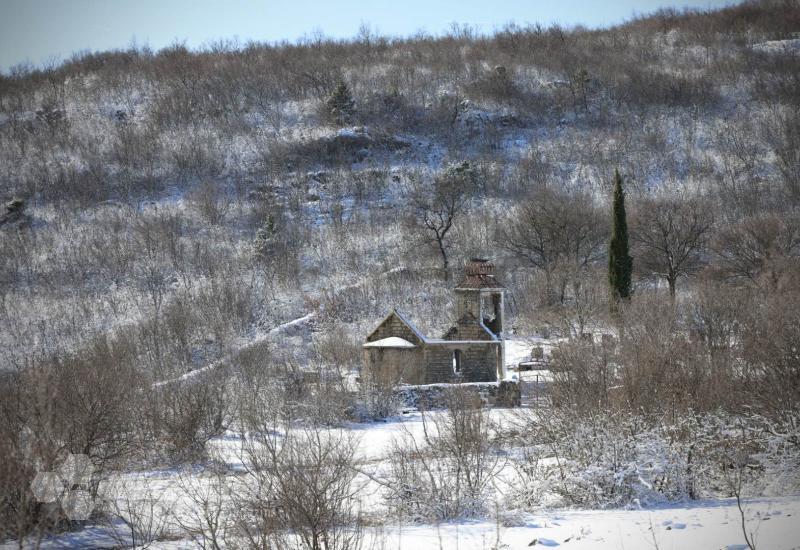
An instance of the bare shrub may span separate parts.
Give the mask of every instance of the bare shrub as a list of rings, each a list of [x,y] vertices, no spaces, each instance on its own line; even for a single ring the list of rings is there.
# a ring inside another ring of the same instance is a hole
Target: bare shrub
[[[709,382],[709,373],[695,354],[694,347],[684,329],[682,317],[676,307],[668,299],[640,296],[631,303],[624,313],[624,325],[620,339],[617,372],[619,388],[616,392],[617,406],[633,410],[652,412],[673,412],[691,407],[713,407],[703,392]]]
[[[204,550],[219,550],[234,542],[231,537],[234,532],[234,519],[236,515],[230,493],[232,482],[226,478],[225,471],[219,465],[213,464],[202,475],[195,478],[182,472],[177,483],[180,493],[188,504],[175,512],[175,521],[184,533],[191,537],[198,547]]]
[[[793,205],[800,205],[800,164],[800,129],[800,111],[795,101],[792,108],[784,112],[774,112],[765,123],[764,134],[766,140],[772,147],[776,156],[778,169],[780,173],[786,196]]]
[[[229,199],[220,184],[208,180],[204,180],[195,191],[189,194],[188,198],[191,204],[203,218],[207,222],[212,225],[218,225],[223,222],[230,208],[230,204]]]
[[[714,104],[719,101],[719,93],[713,80],[705,75],[676,75],[650,68],[630,67],[616,85],[614,92],[617,98],[634,106],[646,105],[683,106]]]
[[[520,97],[521,93],[514,81],[513,74],[509,74],[509,70],[504,66],[498,65],[486,75],[480,77],[469,84],[466,88],[467,93],[473,97],[484,98],[497,101],[504,102],[516,99]]]
[[[347,331],[342,327],[334,327],[314,338],[314,351],[320,364],[337,369],[343,374],[358,367],[361,361],[362,352],[360,343]]]
[[[390,456],[391,468],[386,483],[388,489],[387,502],[399,514],[417,521],[433,520],[437,521],[480,516],[487,513],[490,500],[489,489],[499,470],[501,460],[493,451],[490,441],[492,425],[477,396],[465,389],[453,388],[446,397],[447,409],[441,416],[426,413],[423,417],[424,428],[422,436],[418,437],[408,432],[394,442]]]
[[[224,169],[224,160],[217,141],[207,134],[203,135],[194,135],[178,142],[170,154],[175,172],[180,179],[186,181],[192,178],[201,179],[218,177]]]
[[[747,325],[748,309],[755,306],[757,298],[753,293],[744,289],[721,286],[713,281],[703,281],[696,289],[692,298],[687,301],[687,321],[690,338],[700,346],[710,370],[711,383],[706,390],[710,402],[719,404],[729,410],[736,410],[738,404],[747,398],[741,393],[750,391],[741,382],[740,362],[742,355],[742,335]]]
[[[545,449],[548,455],[555,458],[555,465],[538,470],[538,474],[548,480],[551,490],[567,504],[581,506],[621,506],[635,501],[644,504],[680,498],[686,495],[685,461],[681,463],[680,447],[673,450],[662,439],[645,437],[647,426],[643,418],[625,414],[615,415],[597,414],[579,415],[571,413],[568,409],[560,409],[527,424],[527,441]]]
[[[247,532],[254,533],[263,530],[280,533],[285,547],[309,550],[355,550],[361,547],[363,538],[360,523],[361,512],[357,497],[359,488],[355,480],[354,455],[357,442],[351,434],[341,431],[297,427],[277,432],[255,432],[245,450],[247,474],[246,490],[236,496],[247,513],[244,526]]]
[[[239,358],[236,382],[240,429],[243,434],[241,459],[245,467],[245,475],[230,485],[233,508],[239,512],[232,515],[231,536],[243,538],[247,544],[262,548],[294,548],[308,550],[358,549],[361,545],[361,513],[358,495],[361,485],[357,481],[355,464],[358,441],[350,432],[320,426],[320,422],[293,423],[296,402],[286,386],[286,374],[269,361],[265,367],[262,350],[253,350],[252,354],[244,354]]]
[[[109,497],[105,500],[110,533],[120,545],[142,548],[148,548],[167,535],[171,519],[168,511],[173,503],[166,500],[164,492],[158,490],[145,478],[131,478],[115,477],[110,479],[103,491]]]
[[[359,390],[354,412],[355,418],[359,420],[377,420],[386,418],[395,414],[400,410],[402,401],[395,391],[395,385],[390,381],[382,380],[375,376],[370,369],[361,369],[359,381]]]
[[[609,356],[596,350],[593,345],[580,338],[559,344],[552,361],[553,374],[552,393],[552,404],[556,407],[572,409],[583,414],[590,414],[595,411],[607,410],[610,403],[609,394],[616,383],[616,373]]]
[[[743,309],[723,300],[731,300],[729,295],[706,290],[686,305],[673,303],[670,299],[639,295],[625,309],[618,343],[612,346],[582,340],[561,342],[554,351],[552,392],[554,405],[585,412],[612,410],[634,410],[657,414],[677,414],[687,410],[707,411],[722,406],[734,407],[745,391],[737,344]]]
[[[800,294],[793,292],[769,297],[759,304],[755,304],[749,308],[743,318],[741,333],[742,356],[746,364],[744,379],[745,388],[765,410],[774,414],[796,410],[800,401],[800,357],[797,352],[797,347],[800,340]]]
[[[218,366],[209,372],[202,372],[185,380],[169,381],[154,388],[151,392],[151,406],[152,416],[150,420],[154,429],[154,434],[166,447],[167,452],[173,457],[179,460],[190,460],[204,457],[206,452],[205,443],[213,437],[222,433],[229,423],[232,406],[229,398],[226,381],[226,369],[222,366]]]

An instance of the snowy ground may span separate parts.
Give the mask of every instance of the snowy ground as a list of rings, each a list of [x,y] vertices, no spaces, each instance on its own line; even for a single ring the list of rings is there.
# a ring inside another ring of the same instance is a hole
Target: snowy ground
[[[704,549],[747,550],[741,530],[739,513],[733,500],[699,502],[647,510],[558,510],[524,517],[522,526],[498,528],[493,522],[465,522],[436,525],[412,525],[396,526],[370,532],[371,537],[385,550],[404,549],[423,550],[462,549],[488,550],[494,548],[521,549],[531,547],[561,547],[567,550],[598,549],[620,550],[631,549]],[[751,500],[747,505],[748,525],[754,530],[757,548],[776,550],[800,548],[800,496]],[[42,548],[93,548],[113,546],[116,542],[99,527],[90,527],[80,532],[67,534],[46,542]],[[151,548],[173,549],[191,546],[187,540],[157,542]],[[17,545],[8,544],[0,547],[11,548]],[[496,546],[499,533],[500,546]]]
[[[523,526],[499,528],[500,548],[561,547],[568,549],[624,549],[657,548],[662,550],[673,549],[747,549],[741,531],[739,511],[734,500],[699,502],[647,510],[608,510],[604,511],[560,510],[525,517]],[[486,549],[495,547],[499,530],[493,522],[447,524],[439,526],[414,526],[392,529],[387,532],[387,548],[411,548],[415,550],[437,550],[441,548]],[[780,549],[800,548],[800,497],[761,499],[748,503],[746,511],[750,526],[756,533],[757,548]]]
[[[622,510],[557,510],[513,516],[512,527],[498,526],[496,521],[446,523],[439,525],[407,525],[386,527],[373,536],[381,539],[385,549],[437,550],[441,548],[488,549],[495,547],[499,531],[501,542],[509,548],[526,548],[536,539],[536,546],[587,549],[634,549],[643,548],[674,549],[747,549],[741,530],[741,518],[734,499],[689,502],[648,509]],[[745,508],[749,530],[756,532],[757,548],[784,549],[800,548],[800,495],[789,497],[758,498],[747,501]],[[349,425],[358,437],[358,456],[361,463],[379,468],[387,458],[386,454],[393,440],[405,432],[419,437],[423,428],[423,416],[419,413],[411,413],[383,422]],[[234,437],[216,439],[212,444],[234,466],[240,454]],[[519,410],[495,409],[490,412],[493,421],[500,426],[518,421]],[[379,488],[368,486],[364,490],[364,498],[373,505],[380,506]],[[505,468],[500,477],[513,475]]]
[[[401,525],[390,520],[386,526],[368,530],[369,536],[379,543],[377,548],[422,550],[557,547],[572,549],[632,549],[645,548],[672,549],[746,549],[740,517],[735,500],[723,499],[670,504],[648,509],[588,510],[558,509],[525,514],[499,510],[503,525],[494,520],[445,523],[438,525]],[[795,496],[748,499],[745,505],[748,530],[755,532],[757,548],[782,549],[800,548],[800,494]],[[424,426],[421,413],[411,413],[383,422],[347,426],[357,437],[359,463],[365,468],[379,469],[386,464],[386,453],[395,437],[403,433],[419,434]],[[178,489],[180,475],[175,469],[124,475],[125,479],[138,488],[145,486],[149,492],[164,495],[160,505],[176,514],[185,504]],[[89,526],[79,532],[63,534],[45,542],[44,548],[80,547],[84,548],[113,546],[117,544],[101,526]],[[234,472],[242,466],[241,438],[232,432],[210,442],[210,453],[222,459]],[[367,509],[381,510],[380,488],[366,482],[362,495]],[[496,409],[489,414],[496,423],[515,422],[519,411]],[[191,541],[173,537],[157,543],[151,548],[184,548],[192,546]],[[195,477],[196,482],[203,483],[202,478]]]

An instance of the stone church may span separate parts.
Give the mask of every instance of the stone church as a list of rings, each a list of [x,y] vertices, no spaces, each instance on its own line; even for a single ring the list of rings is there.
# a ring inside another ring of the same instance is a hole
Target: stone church
[[[466,263],[463,277],[454,289],[457,300],[457,318],[454,325],[439,338],[429,338],[414,326],[407,317],[395,309],[391,311],[367,337],[363,346],[365,366],[370,374],[378,381],[391,384],[404,383],[413,385],[458,382],[492,382],[504,379],[504,299],[505,289],[494,277],[494,265],[489,260],[474,258]]]

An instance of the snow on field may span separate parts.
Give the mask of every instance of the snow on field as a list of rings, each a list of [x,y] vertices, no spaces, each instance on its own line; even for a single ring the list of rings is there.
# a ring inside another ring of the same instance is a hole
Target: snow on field
[[[559,547],[570,550],[593,549],[714,549],[743,550],[747,548],[742,534],[739,513],[734,500],[696,502],[647,510],[559,510],[525,517],[523,526],[499,528],[500,548]],[[386,549],[437,550],[441,548],[486,549],[496,547],[498,528],[493,522],[461,523],[436,526],[409,526],[386,530]],[[795,497],[759,499],[747,504],[748,527],[754,531],[757,549],[800,549],[800,496]]]
[[[367,532],[385,550],[429,550],[452,549],[471,550],[541,548],[559,547],[568,550],[596,549],[601,550],[650,549],[671,550],[713,549],[746,550],[738,509],[734,500],[696,502],[645,510],[558,510],[522,516],[519,526],[503,527],[492,521],[447,523],[439,525],[397,525]],[[800,549],[800,496],[755,499],[746,504],[747,526],[755,533],[756,548],[775,550]],[[91,526],[79,532],[68,533],[45,542],[41,548],[93,548],[113,546],[113,541],[102,528]],[[172,540],[156,543],[150,548],[159,549],[192,547],[188,540]],[[16,545],[0,545],[0,548],[10,548]],[[499,535],[500,546],[496,546]]]
[[[543,345],[536,339],[530,338],[528,339],[508,339],[505,343],[505,359],[506,367],[509,368],[516,367],[519,363],[530,359],[532,348],[537,345]]]
[[[718,549],[743,550],[747,548],[742,532],[741,519],[735,500],[725,499],[666,504],[645,509],[586,510],[578,509],[547,509],[523,512],[505,509],[504,490],[514,486],[517,473],[510,462],[501,461],[497,472],[496,513],[501,521],[491,518],[479,521],[466,520],[439,524],[403,524],[388,518],[381,484],[377,481],[388,469],[393,442],[405,436],[420,437],[444,411],[423,412],[411,411],[380,422],[346,424],[343,428],[352,434],[360,473],[356,478],[361,506],[376,518],[386,519],[386,524],[380,528],[370,527],[365,533],[378,548],[423,550],[454,549],[503,549],[538,547],[561,547],[569,549]],[[181,470],[175,469],[122,473],[118,477],[122,480],[127,499],[157,498],[159,507],[169,511],[169,523],[186,516],[192,503],[187,500],[186,487],[204,487],[213,482],[213,476],[204,475],[201,466]],[[800,495],[745,499],[745,514],[748,530],[754,532],[757,548],[782,549],[800,549]],[[243,476],[247,459],[242,434],[230,430],[207,443],[209,456],[228,467],[227,477],[233,484],[246,480]],[[44,542],[42,548],[96,548],[117,546],[121,542],[110,535],[108,526],[88,525],[75,532],[61,534]],[[536,338],[507,340],[506,363],[509,368],[529,358],[533,346],[543,346],[546,355],[550,354],[553,341]],[[488,413],[495,426],[506,427],[540,411],[523,409],[491,409]],[[194,545],[174,528],[168,530],[168,539],[157,542],[151,548],[186,548]],[[289,332],[311,320],[308,315],[275,328],[275,332]],[[16,547],[14,543],[0,544],[0,548]],[[124,526],[119,525],[124,540]]]
[[[345,427],[355,435],[357,444],[356,454],[358,462],[365,463],[374,462],[386,459],[393,440],[409,433],[416,438],[421,437],[425,428],[422,413],[414,411],[406,414],[396,416],[383,421],[367,423],[348,423]],[[210,441],[208,445],[210,455],[234,468],[241,465],[242,453],[242,441],[240,435],[234,432],[229,432]],[[489,414],[493,422],[500,426],[515,419],[517,411],[510,409],[492,409]],[[438,416],[444,414],[441,410],[427,413],[425,417],[429,423]]]
[[[735,500],[727,499],[685,502],[646,509],[583,510],[573,509],[555,509],[526,513],[503,510],[501,491],[498,495],[499,514],[502,520],[464,521],[433,525],[401,524],[388,518],[386,526],[367,530],[368,536],[378,540],[380,548],[414,550],[561,547],[568,549],[636,549],[640,548],[677,549],[746,549],[741,527],[741,519]],[[791,496],[747,499],[744,506],[748,529],[755,533],[757,547],[767,549],[800,549],[800,495]],[[423,416],[419,411],[397,416],[383,422],[346,425],[356,437],[358,463],[363,470],[375,473],[388,466],[388,452],[394,439],[406,433],[421,435],[426,423],[442,411]],[[124,480],[135,493],[159,494],[160,505],[174,514],[185,513],[186,502],[180,485],[209,483],[213,478],[203,475],[199,467],[180,472],[174,469],[123,474]],[[80,531],[63,534],[45,542],[43,548],[92,548],[113,546],[107,531],[101,526],[88,526]],[[237,432],[229,432],[209,442],[209,455],[227,463],[233,477],[243,470],[242,438]],[[380,487],[362,475],[356,482],[364,484],[361,492],[362,506],[381,517],[383,506]],[[492,420],[500,424],[518,421],[521,415],[537,413],[530,410],[492,409],[489,413]],[[154,544],[151,548],[185,548],[193,545],[177,532],[168,540]],[[505,467],[499,478],[514,473]],[[501,545],[496,546],[498,535]]]
[[[533,347],[538,346],[542,347],[545,357],[549,357],[555,344],[559,341],[557,340],[532,337],[528,338],[518,338],[505,340],[505,356],[506,378],[517,380],[523,382],[537,382],[548,381],[552,379],[552,373],[548,370],[538,370],[534,372],[526,371],[516,371],[518,365],[522,362],[530,361]]]

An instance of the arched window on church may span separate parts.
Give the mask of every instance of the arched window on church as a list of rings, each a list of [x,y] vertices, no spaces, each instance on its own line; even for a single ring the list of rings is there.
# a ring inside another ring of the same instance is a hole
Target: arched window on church
[[[462,365],[462,354],[461,350],[457,349],[453,351],[452,362],[453,372],[458,375],[461,371]]]

